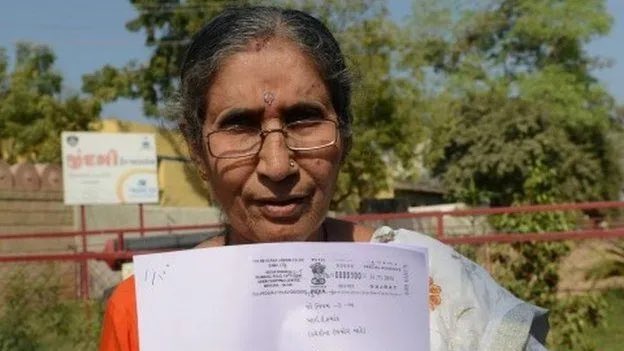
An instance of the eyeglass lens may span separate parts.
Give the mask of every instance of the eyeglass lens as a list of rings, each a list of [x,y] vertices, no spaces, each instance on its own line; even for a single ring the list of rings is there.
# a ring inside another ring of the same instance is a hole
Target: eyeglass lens
[[[210,152],[214,157],[227,158],[250,156],[259,152],[263,141],[262,131],[256,128],[241,126],[234,127],[213,132],[208,135],[208,140]],[[297,151],[301,151],[317,149],[329,146],[335,143],[337,136],[336,125],[333,121],[327,120],[319,121],[299,121],[288,124],[282,129],[268,131],[270,132],[280,132],[284,135],[287,146],[292,150]]]

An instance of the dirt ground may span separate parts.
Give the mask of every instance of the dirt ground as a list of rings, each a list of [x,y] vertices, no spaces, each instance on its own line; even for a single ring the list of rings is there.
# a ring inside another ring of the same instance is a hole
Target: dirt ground
[[[559,284],[559,289],[562,293],[569,292],[581,292],[601,290],[606,290],[614,288],[624,288],[624,277],[617,277],[600,280],[594,280],[587,277],[587,273],[596,265],[600,265],[606,259],[609,257],[608,248],[613,246],[613,240],[583,240],[574,242],[572,251],[569,256],[565,258],[561,265],[560,272],[561,280]]]

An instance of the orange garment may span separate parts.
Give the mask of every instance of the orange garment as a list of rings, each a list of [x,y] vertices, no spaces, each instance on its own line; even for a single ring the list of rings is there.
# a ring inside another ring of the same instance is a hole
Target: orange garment
[[[100,351],[138,351],[138,335],[137,312],[134,275],[119,284],[109,299],[104,317],[103,326],[100,342]]]

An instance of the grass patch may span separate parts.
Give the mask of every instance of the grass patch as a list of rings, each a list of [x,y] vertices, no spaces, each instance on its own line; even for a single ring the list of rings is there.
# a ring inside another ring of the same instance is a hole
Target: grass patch
[[[85,302],[68,296],[64,291],[67,285],[63,275],[59,273],[57,265],[52,264],[41,267],[21,266],[9,273],[1,291],[0,302],[0,351],[57,351],[96,350],[101,323],[103,305],[98,301]]]
[[[602,326],[593,329],[588,332],[588,336],[593,340],[597,350],[604,351],[620,351],[623,349],[624,341],[624,333],[621,332],[624,325],[624,290],[611,290],[606,292],[604,296],[608,304],[605,321]]]

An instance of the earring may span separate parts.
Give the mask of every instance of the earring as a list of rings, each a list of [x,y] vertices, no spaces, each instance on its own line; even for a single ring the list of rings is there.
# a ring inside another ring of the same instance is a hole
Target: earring
[[[295,166],[295,161],[291,159],[290,158],[289,164],[291,168],[294,168]]]

